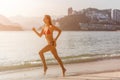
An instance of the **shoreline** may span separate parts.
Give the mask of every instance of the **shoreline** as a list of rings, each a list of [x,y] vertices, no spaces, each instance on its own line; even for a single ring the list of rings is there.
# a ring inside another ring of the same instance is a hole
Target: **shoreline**
[[[67,57],[67,59],[69,59],[69,61],[66,62],[66,61],[64,61],[64,57],[62,59],[64,64],[90,63],[89,62],[97,62],[97,61],[111,60],[111,59],[120,59],[120,56],[112,56],[110,57],[111,56],[107,57],[107,56],[104,56],[104,57],[95,57],[95,58],[81,59],[81,58],[79,58],[77,60],[72,59],[70,60],[69,58],[71,57]],[[17,70],[18,69],[34,68],[34,67],[40,67],[44,65],[40,64],[40,63],[38,64],[38,63],[37,64],[31,64],[31,63],[23,64],[23,65],[15,65],[15,66],[2,66],[0,67],[0,72],[4,72],[5,71]],[[48,62],[46,61],[53,60],[53,59],[49,59],[45,61],[47,62],[47,65],[53,66],[59,64],[56,61]],[[79,57],[79,56],[76,56]],[[84,56],[84,55],[83,55]],[[76,57],[75,57],[76,58]],[[66,59],[66,58],[65,59]],[[55,60],[55,59],[54,59]]]
[[[66,77],[62,77],[61,70],[60,66],[58,65],[48,65],[48,70],[46,76],[43,75],[43,66],[27,68],[14,70],[8,71],[0,72],[1,78],[0,76],[0,80],[47,80],[45,79],[50,80],[77,80],[81,79],[86,80],[94,80],[94,79],[96,75],[96,79],[95,80],[102,78],[105,78],[105,74],[106,75],[108,79],[101,79],[104,80],[113,80],[113,78],[117,78],[116,79],[119,77],[120,79],[120,67],[118,66],[120,66],[119,62],[120,64],[120,59],[118,58],[116,59],[109,59],[96,61],[92,62],[78,63],[65,64],[66,70],[67,68]],[[100,76],[102,77],[97,77]],[[116,77],[111,77],[114,76]]]

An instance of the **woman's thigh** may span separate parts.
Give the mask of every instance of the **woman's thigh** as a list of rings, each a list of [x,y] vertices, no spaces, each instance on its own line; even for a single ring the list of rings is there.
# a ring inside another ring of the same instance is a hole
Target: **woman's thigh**
[[[40,50],[40,53],[44,53],[51,50],[51,46],[50,45],[46,45],[45,47]]]
[[[51,52],[54,56],[54,57],[58,57],[58,54],[55,46],[52,46],[50,50]]]

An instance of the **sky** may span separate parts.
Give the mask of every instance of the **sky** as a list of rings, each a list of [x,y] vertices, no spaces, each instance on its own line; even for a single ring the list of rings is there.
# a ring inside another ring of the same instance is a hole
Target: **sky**
[[[59,16],[62,15],[66,15],[67,13],[67,9],[70,7],[74,8],[73,9],[78,11],[85,8],[91,7],[101,9],[120,9],[120,0],[0,0],[0,14],[6,16],[16,16],[20,15],[25,16],[41,16],[46,14]]]

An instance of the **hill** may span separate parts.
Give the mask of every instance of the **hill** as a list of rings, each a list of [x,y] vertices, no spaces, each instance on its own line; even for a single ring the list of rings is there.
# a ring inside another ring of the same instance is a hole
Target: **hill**
[[[77,30],[76,31],[80,30],[80,26],[79,23],[84,23],[88,22],[89,19],[83,14],[79,14],[77,15],[71,15],[65,16],[61,18],[56,20],[56,22],[58,22],[61,29],[64,30],[69,30],[67,31],[71,30],[69,31],[73,30]]]
[[[17,31],[15,30],[19,31],[23,30],[21,26],[22,25],[20,25],[16,23],[11,22],[8,18],[2,15],[0,15],[0,31]]]

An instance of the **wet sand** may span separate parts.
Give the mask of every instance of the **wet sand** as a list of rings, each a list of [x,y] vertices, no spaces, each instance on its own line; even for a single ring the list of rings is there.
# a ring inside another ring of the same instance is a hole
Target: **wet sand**
[[[70,64],[65,64],[66,69],[67,69],[66,73],[66,77],[62,77],[62,72],[60,67],[58,66],[60,65],[48,65],[48,70],[46,76],[43,75],[43,67],[37,67],[21,69],[14,70],[8,71],[0,72],[0,80],[120,80],[120,59],[116,58],[118,59],[110,59],[97,61],[91,62],[78,63]]]

